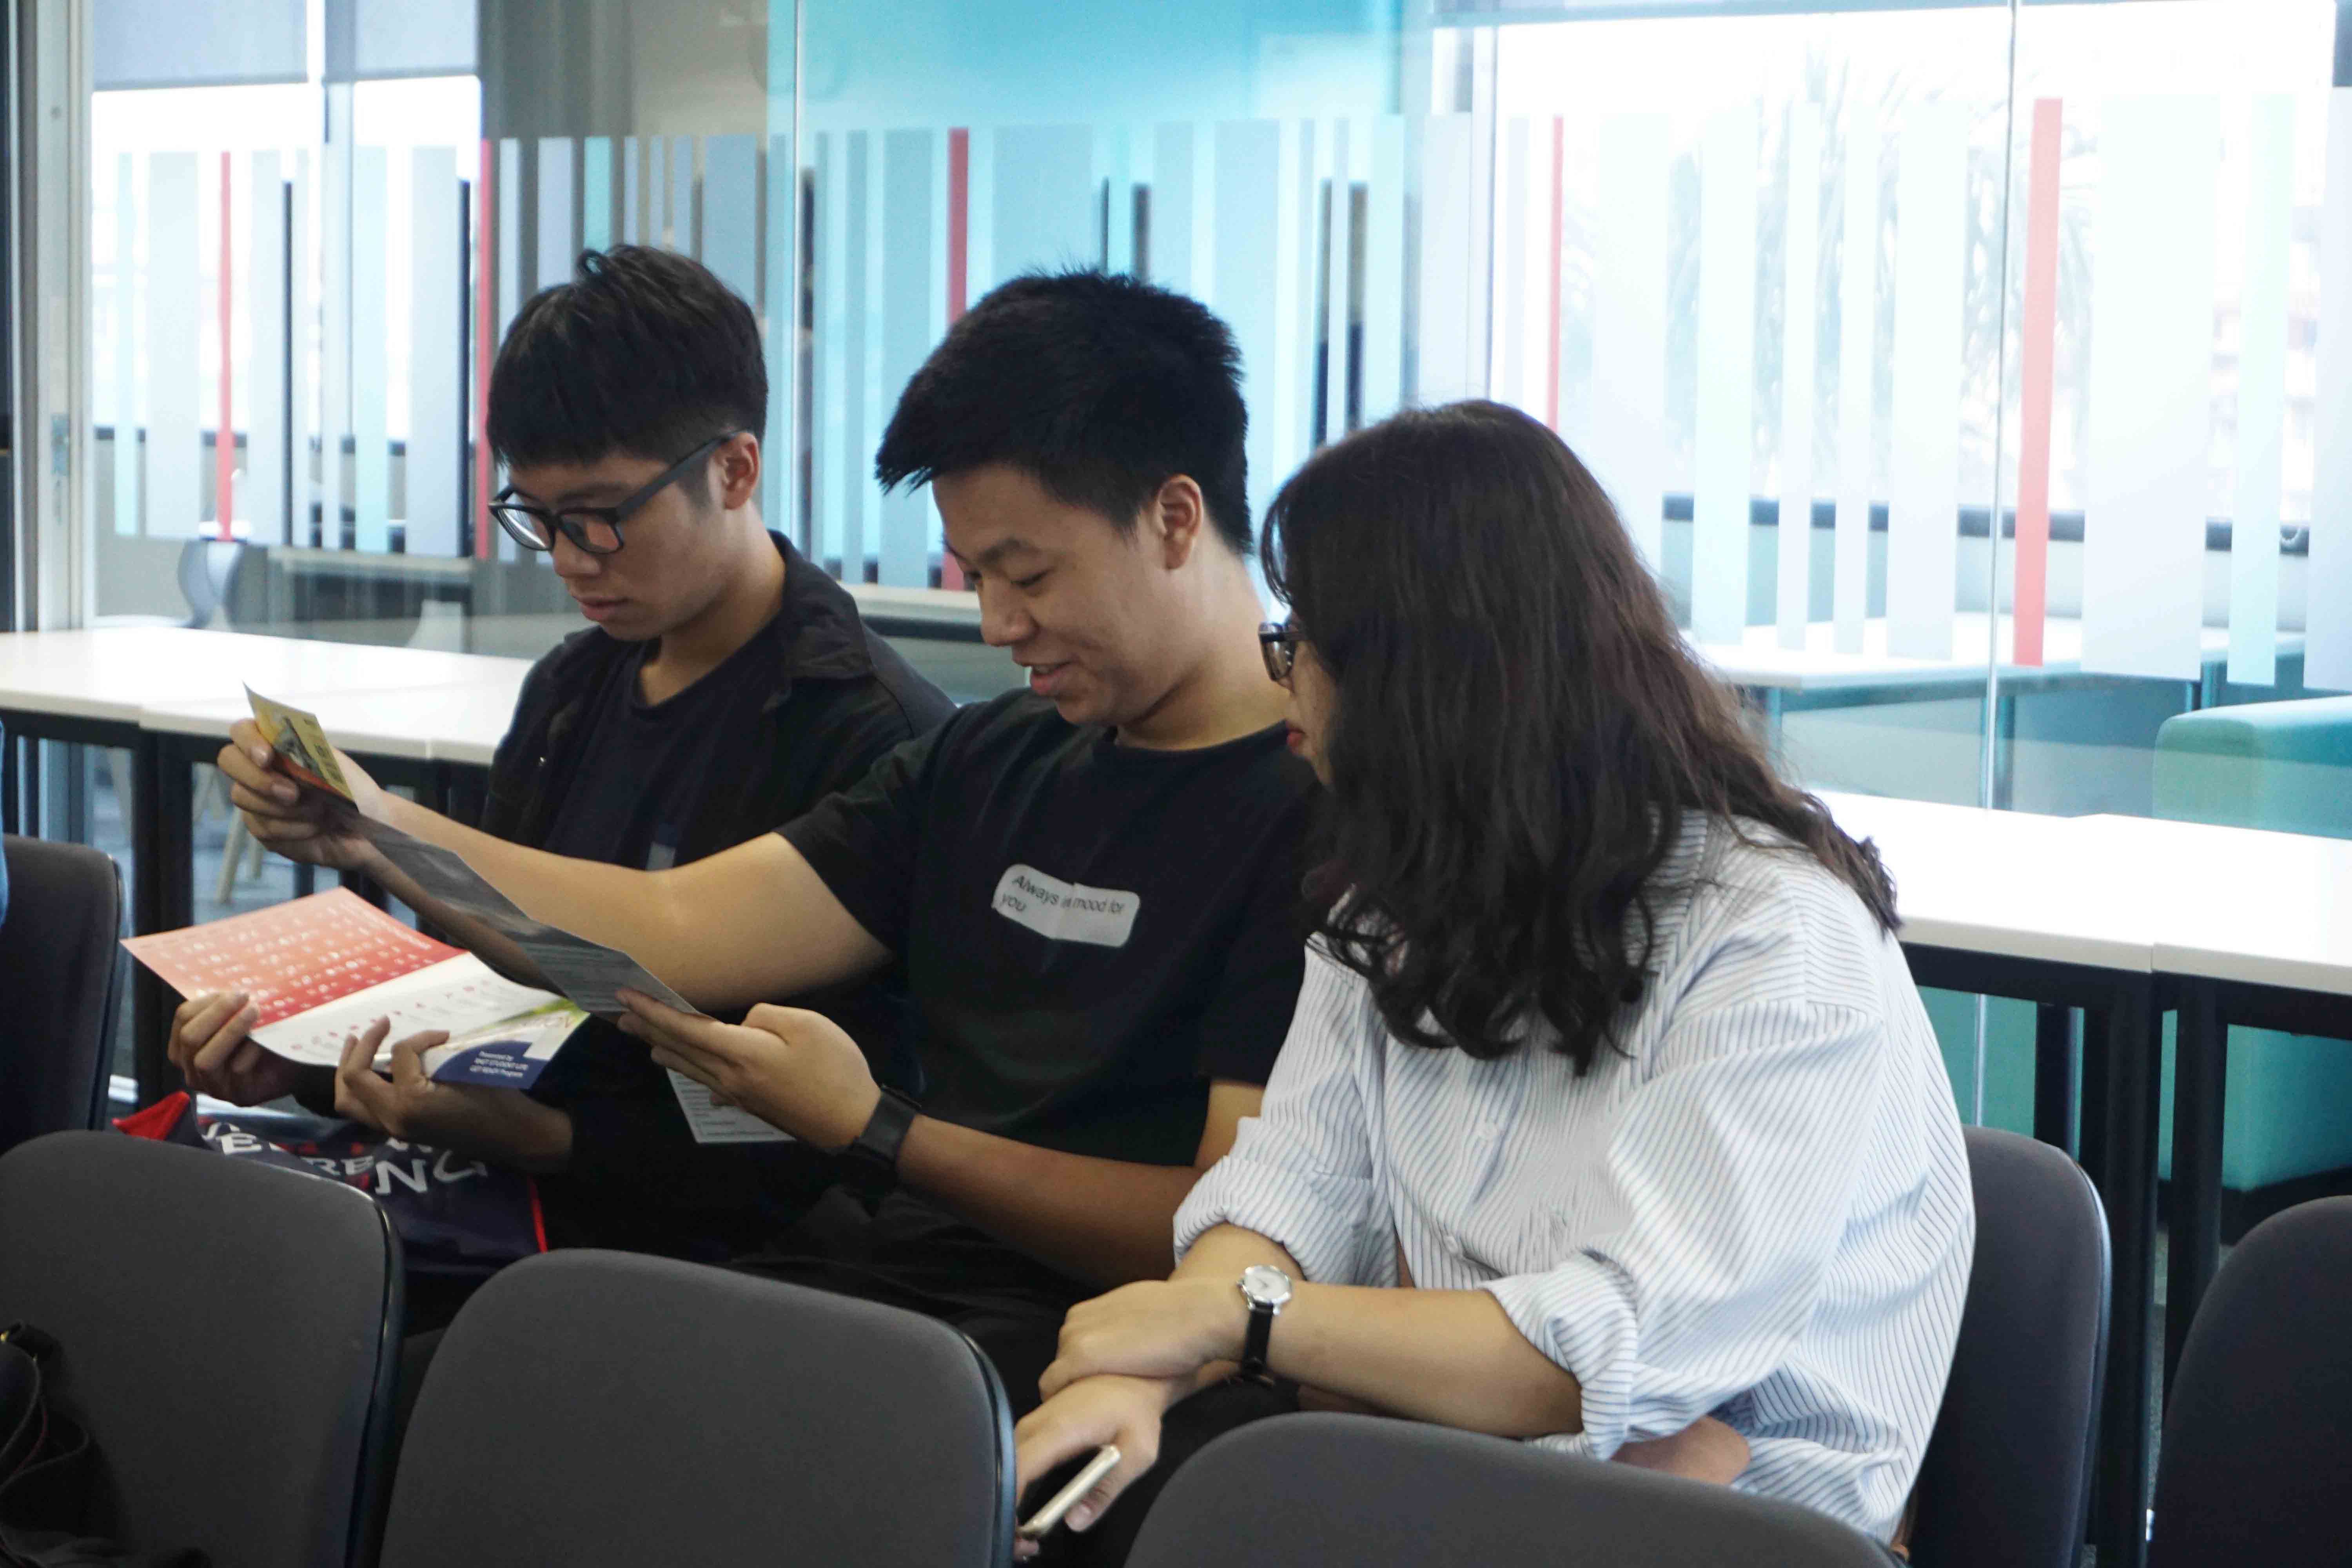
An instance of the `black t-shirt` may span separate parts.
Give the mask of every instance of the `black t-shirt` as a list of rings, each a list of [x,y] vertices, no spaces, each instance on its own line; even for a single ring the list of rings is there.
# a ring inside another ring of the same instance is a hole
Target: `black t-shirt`
[[[772,625],[753,637],[691,686],[654,706],[641,695],[640,674],[655,643],[639,644],[610,666],[583,712],[583,763],[550,826],[544,849],[558,855],[653,870],[666,869],[678,861],[681,842],[710,807],[718,736],[760,733],[765,708],[775,688],[777,658]]]
[[[962,710],[940,729],[897,748],[859,784],[781,829],[863,926],[902,958],[917,1016],[913,1038],[927,1114],[1060,1151],[1149,1163],[1190,1164],[1196,1156],[1211,1079],[1264,1083],[1289,1026],[1303,971],[1303,946],[1297,919],[1304,830],[1314,784],[1310,770],[1287,753],[1279,727],[1208,749],[1171,752],[1120,746],[1105,728],[1070,726],[1044,700],[1023,691]]]

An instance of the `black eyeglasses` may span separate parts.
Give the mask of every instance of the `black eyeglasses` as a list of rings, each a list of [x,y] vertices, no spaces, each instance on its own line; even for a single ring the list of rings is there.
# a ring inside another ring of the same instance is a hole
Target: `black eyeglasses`
[[[1268,678],[1278,683],[1287,683],[1294,669],[1299,635],[1290,622],[1269,622],[1261,624],[1257,633]]]
[[[599,556],[614,554],[623,548],[622,524],[667,487],[677,481],[722,444],[745,432],[738,430],[712,437],[618,504],[611,507],[572,506],[556,512],[508,499],[517,493],[511,486],[500,492],[491,504],[490,510],[506,532],[524,548],[540,552],[552,551],[558,531],[584,552]]]

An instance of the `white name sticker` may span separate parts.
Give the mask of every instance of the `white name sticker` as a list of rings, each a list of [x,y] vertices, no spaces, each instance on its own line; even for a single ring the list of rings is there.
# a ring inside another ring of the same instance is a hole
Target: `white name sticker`
[[[1116,948],[1128,943],[1140,902],[1135,892],[1094,888],[1064,880],[1017,863],[1003,873],[992,904],[995,911],[1051,940],[1077,942]]]

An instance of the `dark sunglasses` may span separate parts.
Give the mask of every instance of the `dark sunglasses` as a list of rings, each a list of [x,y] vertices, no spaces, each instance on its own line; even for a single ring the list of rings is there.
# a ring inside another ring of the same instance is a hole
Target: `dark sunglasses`
[[[1263,622],[1258,630],[1258,638],[1268,678],[1278,683],[1287,683],[1295,668],[1297,650],[1300,638],[1295,627],[1288,622]]]
[[[601,556],[614,554],[623,548],[622,524],[667,487],[679,480],[722,444],[745,432],[738,430],[712,437],[619,503],[610,507],[572,506],[556,512],[509,499],[517,493],[510,486],[494,500],[489,510],[506,532],[522,547],[538,552],[551,552],[559,532],[584,552]]]

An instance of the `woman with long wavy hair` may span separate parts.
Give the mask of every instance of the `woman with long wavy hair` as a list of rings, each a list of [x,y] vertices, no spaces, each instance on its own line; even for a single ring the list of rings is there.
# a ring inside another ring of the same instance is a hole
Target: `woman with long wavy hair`
[[[1516,410],[1473,402],[1401,416],[1321,451],[1286,484],[1269,511],[1263,563],[1293,616],[1265,634],[1269,666],[1291,686],[1293,737],[1328,786],[1328,839],[1308,894],[1316,913],[1305,986],[1262,1111],[1181,1210],[1173,1279],[1128,1287],[1073,1310],[1019,1447],[1025,1479],[1109,1442],[1124,1459],[1076,1515],[1089,1523],[1159,1457],[1163,1414],[1227,1367],[1393,1415],[1535,1441],[1567,1455],[1603,1458],[1717,1421],[1746,1442],[1740,1488],[1811,1505],[1884,1541],[1896,1529],[1940,1402],[1968,1279],[1974,1221],[1960,1131],[1939,1052],[1895,940],[1895,892],[1876,856],[1777,774],[1732,698],[1696,665],[1604,492],[1556,436]]]

